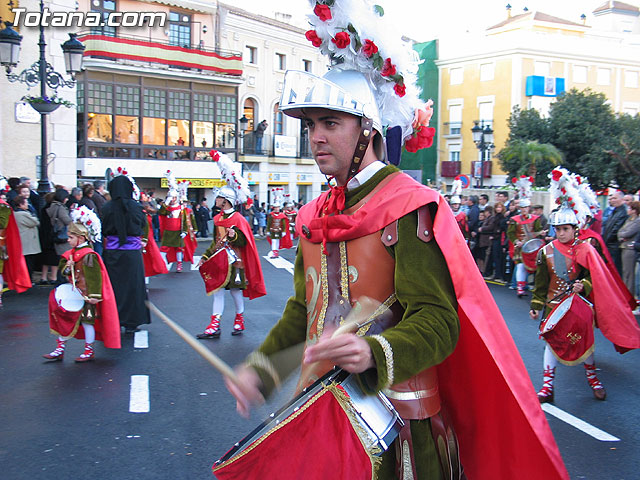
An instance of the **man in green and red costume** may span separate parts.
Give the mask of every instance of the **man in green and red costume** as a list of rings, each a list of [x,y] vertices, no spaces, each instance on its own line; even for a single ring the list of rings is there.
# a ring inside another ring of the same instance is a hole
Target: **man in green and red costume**
[[[513,479],[525,474],[531,478],[564,479],[568,476],[526,370],[500,314],[474,262],[452,214],[441,195],[380,160],[385,157],[381,118],[368,79],[359,72],[334,68],[321,79],[302,72],[287,72],[280,107],[285,114],[305,120],[313,156],[322,173],[335,179],[337,185],[300,209],[296,226],[300,240],[294,271],[294,295],[289,299],[282,316],[262,344],[237,370],[241,387],[228,381],[227,386],[236,398],[239,412],[246,415],[251,405],[262,401],[291,369],[277,362],[278,353],[305,341],[301,389],[336,365],[357,375],[369,393],[383,391],[407,423],[400,436],[382,456],[381,465],[372,467],[374,479],[460,477],[456,450],[437,449],[436,444],[454,440],[440,413],[446,410],[460,442],[460,459],[468,479]],[[329,335],[365,295],[390,308],[393,318],[377,322],[357,334]],[[252,478],[267,460],[278,463],[278,458],[262,458],[257,447],[253,453],[214,470],[218,478]],[[293,443],[281,447],[286,453],[282,466],[303,453],[305,446]],[[356,478],[340,476],[348,467],[350,450],[333,459],[337,478]],[[340,443],[338,439],[325,438],[327,445]],[[304,80],[313,83],[315,89],[305,89]]]
[[[22,246],[18,228],[11,208],[4,200],[0,199],[0,308],[2,305],[2,298],[3,282],[6,282],[8,289],[21,293],[29,289],[32,285],[30,277],[22,251]],[[0,174],[0,191],[5,191],[8,186],[4,177]]]
[[[196,335],[200,339],[220,338],[221,333],[220,323],[225,304],[225,289],[231,294],[236,310],[232,335],[240,335],[245,331],[244,314],[244,297],[254,299],[266,295],[266,290],[258,253],[251,227],[247,221],[235,208],[236,204],[245,203],[247,194],[229,185],[218,190],[215,202],[221,212],[214,217],[213,240],[210,246],[203,254],[198,267],[202,266],[206,261],[219,254],[221,250],[226,250],[223,261],[219,268],[211,274],[215,283],[207,293],[213,296],[213,307],[210,321],[203,333]],[[216,152],[220,166],[231,161],[226,155]],[[233,175],[232,183],[238,179]]]

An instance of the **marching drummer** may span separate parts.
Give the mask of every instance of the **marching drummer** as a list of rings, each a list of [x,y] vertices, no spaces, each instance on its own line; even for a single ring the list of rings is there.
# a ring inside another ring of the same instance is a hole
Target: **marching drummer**
[[[210,321],[203,333],[196,335],[200,339],[219,338],[221,333],[220,322],[225,303],[225,290],[229,291],[234,302],[236,311],[232,335],[241,335],[245,329],[244,318],[244,297],[251,299],[257,298],[266,294],[263,276],[258,254],[251,227],[245,218],[235,210],[235,205],[245,203],[250,194],[247,181],[243,178],[238,167],[227,155],[212,150],[212,157],[217,163],[228,185],[218,190],[215,204],[221,211],[214,218],[214,237],[212,243],[202,256],[198,266],[204,268],[203,264],[223,250],[229,262],[216,270],[208,273],[215,285],[206,289],[208,293],[213,295],[213,307]],[[231,268],[227,269],[230,262]]]
[[[579,294],[592,300],[595,307],[598,325],[606,337],[613,342],[620,353],[640,347],[640,330],[629,307],[606,266],[597,252],[588,242],[578,240],[579,225],[584,224],[590,214],[589,208],[581,198],[573,179],[565,169],[558,167],[552,172],[551,192],[561,206],[550,215],[550,223],[555,229],[557,239],[542,248],[538,256],[534,290],[529,313],[531,318],[536,320],[542,310],[547,320],[557,306],[559,321],[550,329],[541,327],[541,338],[545,338],[543,385],[537,394],[540,403],[553,402],[555,373],[558,362],[571,366],[583,363],[588,383],[596,399],[605,400],[606,392],[596,373],[594,354],[594,317],[592,308],[584,308],[585,302],[569,298],[571,294]],[[567,301],[568,308],[558,307],[563,301]]]
[[[63,254],[59,267],[61,273],[70,280],[72,288],[66,289],[67,295],[79,297],[85,303],[76,311],[69,311],[64,308],[66,304],[56,290],[70,286],[66,283],[51,292],[49,302],[49,322],[51,332],[58,335],[57,346],[53,351],[42,356],[52,362],[63,360],[67,340],[74,337],[85,340],[84,352],[74,360],[79,363],[95,360],[94,343],[96,339],[103,341],[106,348],[120,348],[120,326],[115,298],[108,274],[100,256],[91,248],[91,243],[101,239],[100,221],[94,212],[84,206],[71,211],[72,222],[68,229],[69,242],[72,248]]]
[[[531,198],[531,187],[533,183],[533,178],[524,175],[519,178],[514,178],[513,181],[518,189],[520,197],[519,200],[520,214],[515,216],[510,220],[507,231],[507,236],[509,240],[509,253],[515,266],[514,271],[516,277],[517,287],[517,296],[521,297],[525,295],[528,274],[535,272],[535,261],[537,249],[541,248],[544,242],[540,242],[532,252],[528,252],[529,255],[523,255],[523,247],[528,241],[544,237],[545,232],[542,227],[539,216],[530,214]]]
[[[302,343],[304,347],[299,392],[336,365],[356,375],[368,393],[383,392],[406,423],[393,445],[372,465],[348,478],[462,478],[454,429],[461,428],[460,442],[465,472],[470,479],[498,470],[494,461],[505,462],[500,471],[525,471],[533,478],[568,478],[534,392],[525,389],[520,379],[527,376],[514,344],[465,243],[450,209],[438,192],[418,183],[397,168],[403,142],[410,152],[431,146],[435,131],[429,127],[433,106],[420,100],[410,72],[414,57],[404,44],[377,46],[376,26],[386,33],[394,31],[380,11],[362,6],[357,14],[344,8],[346,2],[317,2],[307,37],[324,52],[336,52],[334,67],[321,78],[307,72],[287,71],[279,107],[285,115],[301,119],[308,129],[311,151],[320,171],[330,179],[329,189],[300,209],[296,221],[299,243],[294,271],[294,291],[280,319],[259,348],[237,369],[237,379],[226,381],[241,414],[247,415],[252,404],[261,402],[297,365],[280,360]],[[390,314],[379,319],[375,314],[356,333],[332,334],[353,311],[360,311],[366,297]],[[327,442],[342,442],[349,434],[345,427],[325,436]],[[500,442],[498,458],[488,459],[487,441]],[[305,451],[303,445],[282,446],[283,453]],[[446,424],[440,413],[442,407],[458,420]],[[493,429],[508,417],[510,428]],[[346,462],[351,458],[346,455],[329,461]],[[226,468],[223,463],[215,467],[216,476]],[[384,48],[395,55],[391,59],[382,54]],[[307,467],[314,470],[315,458]]]
[[[292,247],[292,238],[289,234],[289,217],[281,210],[283,206],[284,191],[282,187],[277,187],[271,190],[272,198],[271,204],[272,210],[267,216],[267,236],[271,244],[271,251],[269,255],[272,259],[279,257],[279,252],[280,248],[287,249]]]

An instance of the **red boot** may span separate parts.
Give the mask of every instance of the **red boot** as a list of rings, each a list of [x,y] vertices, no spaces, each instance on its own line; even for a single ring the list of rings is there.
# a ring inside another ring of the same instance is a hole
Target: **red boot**
[[[85,349],[83,353],[78,357],[75,360],[75,362],[80,363],[92,361],[94,360],[94,348],[92,343],[85,343]]]
[[[524,296],[527,293],[525,292],[526,282],[524,281],[518,281],[517,284],[517,296],[520,297]]]
[[[604,401],[606,398],[606,392],[603,386],[599,380],[596,375],[596,368],[595,364],[590,364],[584,363],[585,372],[587,377],[588,382],[593,392],[594,397],[599,400]]]
[[[245,330],[244,323],[244,318],[242,313],[238,314],[236,314],[233,328],[232,335],[240,335]]]
[[[273,253],[273,257],[271,258],[278,258],[279,256],[279,250],[274,250]]]
[[[544,381],[543,386],[537,394],[540,403],[553,403],[554,397],[553,385],[555,374],[555,367],[547,369],[544,370]]]
[[[208,326],[203,333],[195,335],[198,339],[202,339],[219,338],[221,333],[220,328],[220,315],[212,315],[211,320]]]
[[[183,263],[182,261],[178,261],[177,264],[177,268],[176,272],[179,273],[181,273],[183,270]]]
[[[50,353],[42,355],[44,358],[51,361],[62,361],[64,356],[64,352],[66,344],[66,341],[58,339],[57,342],[57,347]]]

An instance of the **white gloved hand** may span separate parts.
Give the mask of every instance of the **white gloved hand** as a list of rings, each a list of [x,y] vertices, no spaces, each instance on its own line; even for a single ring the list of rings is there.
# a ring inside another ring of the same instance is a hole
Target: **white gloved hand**
[[[185,238],[187,235],[188,234],[184,232],[180,234],[181,238]]]

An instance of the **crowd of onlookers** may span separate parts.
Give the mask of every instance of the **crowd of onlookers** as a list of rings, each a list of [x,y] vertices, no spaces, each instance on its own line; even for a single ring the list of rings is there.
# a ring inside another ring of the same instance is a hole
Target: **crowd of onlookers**
[[[512,279],[513,264],[508,252],[507,228],[512,217],[519,214],[518,197],[509,198],[509,191],[498,191],[492,204],[487,194],[462,196],[459,210],[466,214],[467,231],[463,232],[467,238],[469,247],[478,266],[485,278],[503,283],[510,283]],[[638,295],[636,288],[640,289],[640,270],[637,266],[640,259],[640,202],[634,200],[634,196],[615,191],[609,195],[608,205],[602,212],[602,223],[592,224],[590,228],[601,235],[624,282],[632,293]],[[546,241],[553,239],[553,229],[549,224],[542,205],[531,205],[531,214],[539,216],[543,230],[547,230]],[[445,196],[449,201],[451,196]]]
[[[13,208],[20,235],[23,254],[33,282],[34,272],[40,271],[39,285],[52,285],[58,282],[58,265],[62,254],[71,248],[66,238],[66,228],[71,222],[70,209],[77,205],[85,205],[100,215],[100,210],[108,199],[108,194],[105,190],[104,180],[86,184],[81,188],[76,187],[69,189],[57,184],[53,191],[41,198],[35,189],[31,179],[27,177],[14,177],[8,179],[9,189],[6,193],[2,193],[3,199]]]

